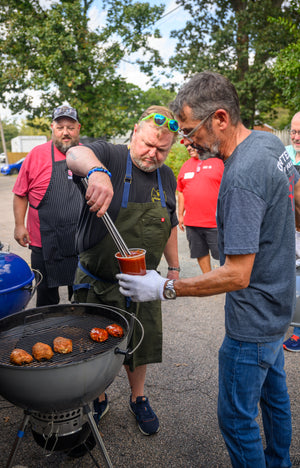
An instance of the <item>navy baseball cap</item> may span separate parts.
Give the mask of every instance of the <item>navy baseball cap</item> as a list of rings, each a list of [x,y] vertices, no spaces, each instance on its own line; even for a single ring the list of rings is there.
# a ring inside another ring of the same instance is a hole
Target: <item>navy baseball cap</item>
[[[52,116],[52,120],[56,120],[59,118],[63,117],[67,117],[79,122],[79,120],[78,113],[76,109],[68,106],[67,105],[63,105],[54,109]]]

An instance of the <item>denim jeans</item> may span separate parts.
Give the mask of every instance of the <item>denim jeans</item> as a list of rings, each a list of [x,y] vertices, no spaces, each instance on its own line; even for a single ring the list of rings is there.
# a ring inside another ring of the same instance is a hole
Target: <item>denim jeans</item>
[[[229,453],[233,467],[256,468],[287,468],[292,466],[290,461],[289,450],[292,430],[291,423],[290,401],[287,390],[284,363],[283,338],[274,342],[264,343],[239,342],[226,336],[219,352],[219,384],[218,415],[219,425]],[[258,403],[261,407],[266,446],[264,451],[259,426],[255,419],[258,414]]]

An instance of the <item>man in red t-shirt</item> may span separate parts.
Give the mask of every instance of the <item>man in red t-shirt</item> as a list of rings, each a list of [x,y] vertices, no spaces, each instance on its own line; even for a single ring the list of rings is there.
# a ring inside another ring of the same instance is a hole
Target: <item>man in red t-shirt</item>
[[[180,230],[184,231],[184,225],[186,228],[186,233],[189,244],[191,258],[196,258],[203,274],[211,270],[210,253],[214,259],[219,259],[217,239],[216,211],[218,194],[224,168],[223,161],[217,158],[213,158],[205,160],[201,160],[197,150],[188,144],[187,149],[191,157],[189,160],[184,163],[180,170],[177,181],[178,201],[178,217]]]
[[[69,299],[72,295],[72,288],[74,276],[77,265],[77,254],[75,248],[75,234],[82,201],[80,191],[72,179],[72,174],[66,165],[66,153],[69,148],[79,144],[80,125],[76,109],[63,105],[54,110],[51,123],[52,135],[51,141],[33,148],[25,158],[13,189],[14,195],[13,203],[15,222],[14,238],[23,247],[29,246],[31,250],[31,266],[42,273],[43,278],[37,289],[37,307],[47,305],[59,303],[59,286],[65,285],[69,287]],[[27,226],[25,220],[27,210]]]

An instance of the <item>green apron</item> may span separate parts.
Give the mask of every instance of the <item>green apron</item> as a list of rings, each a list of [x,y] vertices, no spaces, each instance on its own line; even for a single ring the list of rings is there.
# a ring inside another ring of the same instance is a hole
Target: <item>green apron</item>
[[[155,301],[140,303],[133,303],[120,293],[118,283],[115,277],[119,270],[118,264],[114,255],[117,249],[110,235],[108,233],[99,244],[80,254],[80,261],[75,278],[75,301],[83,303],[95,303],[104,304],[124,309],[136,315],[143,325],[145,334],[143,341],[137,350],[124,363],[129,365],[132,372],[137,366],[162,361],[162,330],[161,301]],[[160,192],[160,201],[145,203],[138,203],[128,202],[128,187],[125,181],[122,205],[115,224],[129,248],[142,248],[146,250],[146,269],[157,269],[166,244],[171,232],[171,223],[165,202],[159,171],[157,169]],[[130,346],[133,350],[140,339],[141,334],[138,326],[134,326]]]

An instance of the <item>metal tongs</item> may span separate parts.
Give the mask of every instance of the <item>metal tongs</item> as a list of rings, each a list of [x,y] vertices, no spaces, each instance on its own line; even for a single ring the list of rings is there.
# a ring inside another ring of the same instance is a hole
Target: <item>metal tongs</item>
[[[130,251],[127,246],[108,213],[107,212],[102,216],[101,220],[102,219],[106,227],[117,247],[123,258],[124,257],[130,256]],[[83,185],[87,190],[88,184],[88,183],[86,179],[81,179]]]

